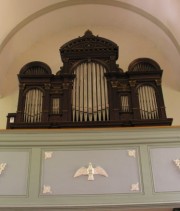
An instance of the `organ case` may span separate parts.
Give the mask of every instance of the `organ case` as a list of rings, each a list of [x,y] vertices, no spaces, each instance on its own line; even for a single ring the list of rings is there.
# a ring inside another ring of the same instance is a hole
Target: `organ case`
[[[166,117],[166,114],[161,84],[162,70],[157,62],[149,58],[139,58],[133,61],[128,67],[128,71],[124,72],[116,63],[119,50],[117,44],[107,39],[98,36],[94,36],[91,31],[87,30],[83,36],[72,40],[63,45],[60,49],[60,53],[63,65],[56,75],[52,74],[50,67],[45,63],[40,61],[34,61],[27,64],[21,69],[18,77],[20,86],[17,113],[9,113],[7,119],[7,128],[50,128],[73,127],[101,127],[118,126],[171,125],[172,119]]]

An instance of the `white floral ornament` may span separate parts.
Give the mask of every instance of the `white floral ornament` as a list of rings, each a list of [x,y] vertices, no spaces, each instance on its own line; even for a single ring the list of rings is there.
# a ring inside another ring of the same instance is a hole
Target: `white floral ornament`
[[[52,158],[53,152],[51,151],[47,151],[49,152],[45,152],[45,160],[48,159]]]
[[[180,167],[180,160],[178,159],[174,159],[176,160],[173,160],[175,164],[179,169]]]
[[[137,184],[132,184],[131,187],[131,191],[139,191],[139,183],[135,183]]]
[[[135,159],[136,155],[136,151],[134,150],[128,150],[128,154],[130,157],[134,157]]]
[[[2,172],[5,168],[7,164],[5,163],[0,163],[0,174],[1,176]]]
[[[48,186],[44,185],[43,188],[43,194],[49,193],[52,194],[51,186]]]

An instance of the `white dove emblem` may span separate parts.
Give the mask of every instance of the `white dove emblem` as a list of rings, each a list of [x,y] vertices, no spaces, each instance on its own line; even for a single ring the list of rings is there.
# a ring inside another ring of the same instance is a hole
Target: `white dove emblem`
[[[88,168],[84,167],[79,168],[74,175],[74,177],[76,177],[84,175],[88,175],[88,180],[92,181],[93,179],[94,181],[94,175],[97,174],[107,177],[108,177],[108,175],[104,169],[102,167],[98,166],[94,168],[93,167],[91,161],[88,166]]]

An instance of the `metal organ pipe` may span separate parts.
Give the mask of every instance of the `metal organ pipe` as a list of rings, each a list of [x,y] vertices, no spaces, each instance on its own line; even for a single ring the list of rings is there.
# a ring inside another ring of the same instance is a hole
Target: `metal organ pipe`
[[[107,83],[106,79],[104,75],[106,71],[106,69],[100,64],[93,62],[87,62],[79,65],[74,71],[76,77],[74,81],[72,97],[72,116],[74,122],[91,121],[105,121],[109,120],[109,106],[108,102]]]
[[[155,91],[153,87],[146,85],[145,85],[138,88],[138,94],[140,110],[141,119],[158,119],[159,117],[157,104]]]
[[[42,109],[42,101],[43,95],[42,91],[36,88],[29,90],[26,94],[25,102],[24,113],[24,122],[32,123],[35,122],[39,122],[41,121]]]

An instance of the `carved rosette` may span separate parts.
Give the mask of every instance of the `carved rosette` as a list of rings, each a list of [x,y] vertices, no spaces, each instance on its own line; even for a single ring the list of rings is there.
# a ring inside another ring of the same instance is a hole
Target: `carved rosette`
[[[131,158],[132,157],[136,158],[136,150],[128,150],[128,154]]]
[[[53,152],[51,151],[46,152],[44,154],[44,158],[45,160],[48,159],[52,158],[53,154]]]
[[[180,169],[180,159],[177,159],[173,160],[173,161],[178,168]]]
[[[52,186],[47,185],[43,185],[43,188],[42,193],[45,194],[52,194],[53,193],[51,187]]]
[[[131,185],[131,189],[130,190],[134,192],[134,191],[138,192],[140,190],[138,181],[137,183]]]

